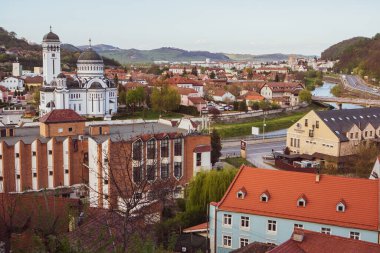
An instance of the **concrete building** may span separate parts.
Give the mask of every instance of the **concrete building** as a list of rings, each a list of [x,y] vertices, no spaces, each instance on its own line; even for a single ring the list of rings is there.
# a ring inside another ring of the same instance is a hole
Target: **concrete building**
[[[106,121],[88,122],[73,110],[63,109],[61,110],[54,110],[40,118],[40,122],[28,124],[24,127],[6,126],[0,126],[0,192],[18,192],[33,191],[37,192],[43,189],[55,190],[57,194],[68,196],[76,196],[76,185],[86,185],[103,187],[103,183],[99,183],[97,177],[97,170],[105,161],[102,155],[107,154],[115,156],[121,151],[120,146],[135,148],[136,143],[143,149],[145,155],[140,157],[142,164],[146,164],[146,159],[154,152],[160,165],[154,168],[149,167],[151,174],[159,180],[171,176],[177,180],[180,186],[185,186],[197,171],[211,169],[210,156],[210,137],[175,127],[161,124],[156,121],[148,123],[144,122],[131,124],[115,121]],[[147,168],[139,167],[142,171],[139,175],[145,175]],[[95,206],[101,206],[97,199],[91,204]],[[115,159],[110,159],[110,169],[114,164]],[[94,192],[90,192],[90,196],[94,198]],[[131,169],[134,163],[130,162]]]
[[[261,169],[242,166],[224,196],[218,203],[214,202],[210,204],[209,218],[210,240],[211,252],[225,253],[245,246],[253,242],[269,243],[278,245],[288,240],[296,227],[322,233],[360,240],[379,244],[379,180],[363,179],[324,175],[273,170]]]
[[[380,108],[362,108],[360,109],[332,110],[328,111],[312,111],[307,114],[290,127],[287,132],[287,146],[293,154],[303,154],[310,155],[312,159],[321,161],[322,165],[325,163],[333,163],[342,168],[348,157],[354,154],[356,146],[360,143],[367,140],[377,141],[380,137]]]

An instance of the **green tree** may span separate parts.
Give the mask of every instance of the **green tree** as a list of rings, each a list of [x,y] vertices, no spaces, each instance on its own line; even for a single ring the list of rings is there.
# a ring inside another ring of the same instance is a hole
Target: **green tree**
[[[371,172],[376,159],[380,151],[379,147],[376,144],[367,142],[362,142],[357,146],[353,147],[355,155],[349,159],[349,160],[345,167],[349,168],[351,173],[357,176],[357,177],[368,178]]]
[[[119,91],[118,98],[118,103],[121,104],[125,104],[126,102],[126,93],[123,89],[120,93]]]
[[[197,68],[195,65],[192,69],[191,74],[197,76],[198,76],[198,73]]]
[[[180,104],[180,96],[177,91],[173,88],[166,84],[165,83],[162,87],[158,88],[154,88],[152,93],[150,97],[151,104],[154,111],[165,111],[165,112],[177,110]]]
[[[246,69],[247,73],[247,78],[248,80],[252,80],[253,76],[253,69],[252,68],[248,68]]]
[[[133,90],[129,90],[127,91],[125,100],[127,105],[129,105],[132,109],[132,111],[134,114],[136,107],[142,106],[145,101],[145,91],[143,87],[139,87]]]
[[[259,106],[261,110],[266,111],[270,109],[271,107],[271,103],[267,100],[263,100],[259,102]]]
[[[210,79],[215,79],[216,77],[216,75],[214,71],[213,70],[210,74]]]
[[[39,105],[40,103],[40,91],[37,89],[36,89],[33,94],[33,100],[35,105]]]
[[[244,111],[244,112],[248,111],[248,108],[245,100],[244,100],[240,102],[239,105],[239,111]]]
[[[305,89],[303,89],[299,94],[299,98],[300,102],[305,102],[309,104],[312,102],[312,95],[310,91]]]
[[[221,138],[217,130],[213,129],[212,133],[211,134],[211,163],[214,165],[219,159],[221,155],[222,146],[221,143]]]

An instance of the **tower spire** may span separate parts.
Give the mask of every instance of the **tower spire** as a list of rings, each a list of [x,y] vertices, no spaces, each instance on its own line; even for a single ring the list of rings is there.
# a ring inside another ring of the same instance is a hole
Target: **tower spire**
[[[52,32],[52,26],[50,24],[50,32]]]
[[[89,46],[91,49],[91,38],[89,38]]]

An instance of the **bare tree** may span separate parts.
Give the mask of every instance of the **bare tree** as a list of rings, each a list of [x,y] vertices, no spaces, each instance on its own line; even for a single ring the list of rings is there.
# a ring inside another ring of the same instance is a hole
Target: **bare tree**
[[[169,138],[164,137],[164,134],[154,135],[163,137],[159,143],[152,133],[151,138],[144,139],[147,136],[140,138],[125,140],[120,137],[102,150],[101,154],[95,159],[97,163],[96,169],[90,167],[90,172],[95,173],[99,183],[96,187],[90,183],[90,202],[104,208],[108,208],[108,216],[111,217],[105,225],[104,217],[95,215],[87,218],[101,223],[115,240],[111,243],[114,251],[118,247],[124,253],[130,244],[132,236],[137,234],[143,238],[150,234],[152,225],[160,221],[161,211],[164,206],[173,204],[173,200],[179,185],[179,181],[175,178],[174,173],[184,173],[178,170],[171,173],[169,161],[170,152]]]

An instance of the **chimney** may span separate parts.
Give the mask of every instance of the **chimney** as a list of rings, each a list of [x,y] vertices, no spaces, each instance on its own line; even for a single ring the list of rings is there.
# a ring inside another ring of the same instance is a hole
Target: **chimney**
[[[316,177],[315,182],[318,183],[319,183],[320,179],[320,170],[321,169],[317,168],[316,173]]]
[[[304,238],[304,234],[302,230],[296,229],[295,228],[292,236],[293,241],[300,242],[302,242]]]

